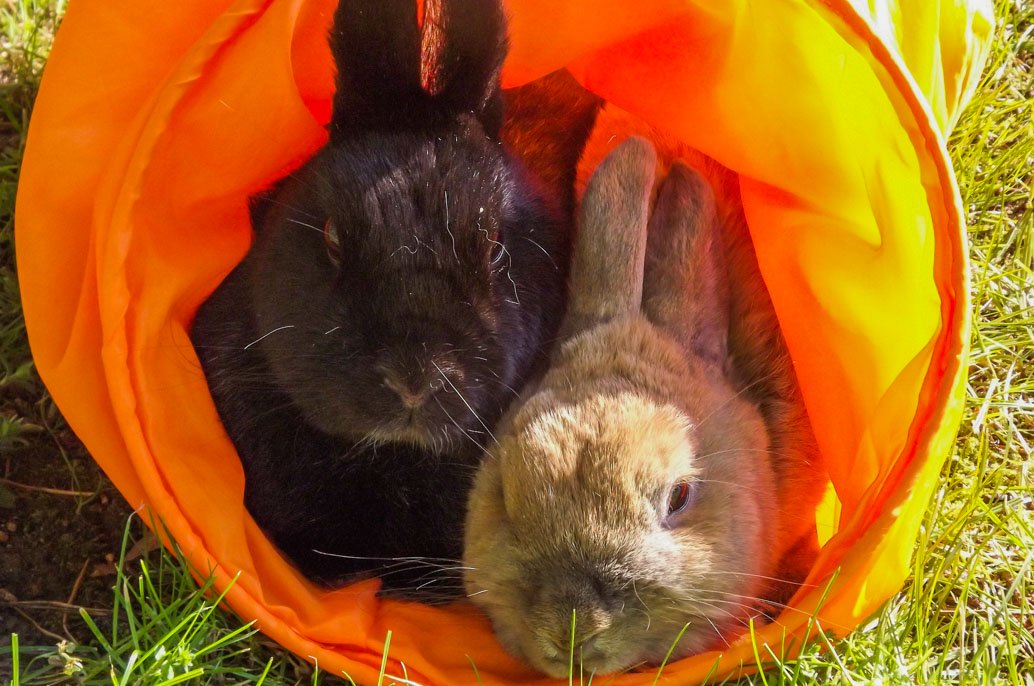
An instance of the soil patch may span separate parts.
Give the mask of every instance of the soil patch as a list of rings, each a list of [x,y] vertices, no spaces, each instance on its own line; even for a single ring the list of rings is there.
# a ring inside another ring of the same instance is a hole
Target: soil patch
[[[103,625],[110,612],[116,564],[130,508],[86,452],[79,441],[58,417],[59,428],[45,429],[26,447],[4,447],[0,462],[0,643],[6,643],[12,633],[19,634],[20,645],[53,645],[62,639],[83,643],[90,635],[79,615],[79,607],[89,608],[91,617]],[[38,417],[39,399],[7,396],[0,395],[0,413],[9,416]]]

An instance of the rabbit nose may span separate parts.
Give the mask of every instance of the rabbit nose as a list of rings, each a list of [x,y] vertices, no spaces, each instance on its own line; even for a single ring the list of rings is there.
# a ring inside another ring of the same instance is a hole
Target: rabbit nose
[[[578,626],[573,644],[576,658],[580,654],[584,657],[590,656],[596,652],[595,646],[597,638],[609,628],[610,622],[585,632]],[[561,656],[568,656],[573,648],[569,630],[560,635],[549,639],[550,646]]]
[[[442,389],[444,382],[440,374],[436,372],[429,374],[419,374],[404,376],[388,370],[384,376],[384,383],[386,387],[396,394],[406,408],[413,409],[421,406]]]
[[[612,615],[604,609],[596,607],[592,608],[577,608],[574,614],[574,634],[573,641],[571,632],[572,624],[570,616],[557,627],[560,631],[550,631],[544,637],[548,646],[559,656],[570,656],[573,647],[575,657],[589,658],[597,652],[596,647],[597,639],[610,628],[613,620]]]
[[[454,389],[464,381],[465,375],[462,369],[449,354],[436,354],[423,358],[408,360],[400,360],[391,365],[385,364],[381,365],[384,385],[396,395],[407,409],[418,409],[441,392]]]

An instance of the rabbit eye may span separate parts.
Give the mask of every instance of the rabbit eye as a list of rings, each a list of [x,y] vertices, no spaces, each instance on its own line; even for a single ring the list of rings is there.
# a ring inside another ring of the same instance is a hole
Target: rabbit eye
[[[499,265],[506,251],[500,240],[500,230],[497,228],[490,232],[485,231],[485,235],[490,246],[489,258],[491,266],[495,267]]]
[[[490,264],[493,266],[498,266],[502,259],[505,252],[505,249],[502,243],[496,240],[492,243],[490,255]]]
[[[323,237],[329,259],[335,267],[340,266],[341,258],[340,241],[338,233],[331,219],[328,217],[323,230]]]
[[[669,494],[668,503],[668,515],[670,516],[681,512],[687,508],[690,502],[693,490],[690,484],[686,481],[678,481],[672,488]]]

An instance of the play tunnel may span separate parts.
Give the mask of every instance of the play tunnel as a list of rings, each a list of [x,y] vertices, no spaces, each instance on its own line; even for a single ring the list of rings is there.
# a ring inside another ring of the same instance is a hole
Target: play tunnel
[[[965,226],[944,138],[975,84],[991,34],[991,7],[981,0],[509,0],[512,48],[504,73],[506,86],[520,85],[565,65],[585,87],[703,151],[737,173],[748,224],[829,473],[829,490],[815,517],[824,546],[806,584],[777,620],[754,631],[776,653],[790,658],[815,626],[838,636],[850,632],[898,590],[907,574],[919,527],[960,421],[969,330]],[[299,164],[325,142],[334,79],[326,37],[336,0],[184,0],[148,3],[72,0],[56,40],[31,124],[16,213],[17,259],[29,335],[39,372],[68,421],[133,507],[148,507],[199,571],[211,572],[233,610],[289,649],[359,683],[376,684],[386,637],[392,632],[387,674],[425,685],[548,683],[500,650],[484,617],[465,603],[439,608],[378,599],[376,580],[328,592],[307,582],[281,558],[243,508],[243,470],[217,416],[187,332],[194,312],[250,246],[247,198]],[[694,656],[665,667],[671,683],[686,684],[736,673],[755,664],[755,649],[746,637],[722,652]],[[615,686],[652,683],[654,670],[614,678]]]

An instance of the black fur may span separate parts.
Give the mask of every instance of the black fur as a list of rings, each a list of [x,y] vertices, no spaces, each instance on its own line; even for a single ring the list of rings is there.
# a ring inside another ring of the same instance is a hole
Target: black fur
[[[569,198],[560,198],[563,181],[534,179],[498,140],[498,73],[506,45],[501,12],[496,2],[446,0],[441,90],[434,97],[420,89],[419,40],[412,0],[346,0],[339,8],[331,43],[340,71],[330,142],[302,167],[252,203],[255,242],[246,257],[199,309],[191,334],[221,418],[244,466],[246,507],[265,532],[306,576],[333,586],[374,573],[384,578],[384,588],[413,598],[443,600],[462,593],[457,567],[460,556],[466,495],[491,427],[540,364],[563,314],[571,224]],[[583,98],[568,116],[579,135],[587,133],[597,104]],[[553,148],[542,168],[576,163],[585,135],[561,152]],[[427,402],[410,411],[397,388],[423,391]],[[329,219],[339,248],[329,248],[323,231]],[[508,131],[520,131],[520,122],[509,118]],[[391,558],[441,558],[424,563]]]
[[[421,131],[465,113],[477,115],[483,132],[493,139],[498,139],[501,107],[498,76],[508,48],[503,11],[497,0],[443,0],[439,3],[428,2],[431,43],[422,50],[422,32],[418,27],[415,3],[411,0],[383,0],[377,5],[370,0],[347,0],[339,5],[329,41],[338,69],[331,135],[336,138],[362,134],[369,129],[397,130],[402,127]],[[432,91],[423,90],[421,56],[425,53],[437,58],[427,71]]]

